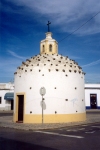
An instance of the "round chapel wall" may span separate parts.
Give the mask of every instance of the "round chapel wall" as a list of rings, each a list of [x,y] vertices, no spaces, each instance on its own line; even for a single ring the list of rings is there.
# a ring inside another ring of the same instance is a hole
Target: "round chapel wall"
[[[19,121],[20,121],[19,112],[19,101],[20,95],[23,95],[23,118],[22,118],[24,123],[42,123],[42,98],[39,92],[41,87],[45,87],[46,91],[46,94],[42,97],[44,98],[43,103],[43,122],[46,123],[57,123],[68,122],[79,121],[83,121],[86,119],[85,106],[85,102],[84,97],[85,99],[84,88],[84,74],[81,69],[75,61],[71,60],[67,57],[63,57],[62,55],[55,54],[51,55],[46,54],[43,54],[32,57],[24,62],[22,64],[17,70],[15,73],[15,95],[14,118],[14,122]]]

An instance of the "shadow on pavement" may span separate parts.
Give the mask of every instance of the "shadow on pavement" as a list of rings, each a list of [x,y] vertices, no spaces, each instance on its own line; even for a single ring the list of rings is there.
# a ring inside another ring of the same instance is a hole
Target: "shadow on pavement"
[[[0,136],[0,150],[58,150],[56,149],[46,147],[33,144],[23,142],[19,141],[11,140],[5,138],[1,138]]]

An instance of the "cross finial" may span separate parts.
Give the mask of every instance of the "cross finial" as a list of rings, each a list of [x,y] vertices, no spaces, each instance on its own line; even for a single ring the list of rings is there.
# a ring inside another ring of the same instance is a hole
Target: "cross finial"
[[[52,23],[48,21],[48,25],[47,23],[48,27],[48,32],[50,32],[50,30],[49,25]]]

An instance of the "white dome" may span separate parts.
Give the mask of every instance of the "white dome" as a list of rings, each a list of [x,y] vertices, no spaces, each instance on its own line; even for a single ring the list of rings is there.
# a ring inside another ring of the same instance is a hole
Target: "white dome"
[[[41,55],[37,55],[30,58],[32,59],[27,59],[26,62],[22,62],[22,64],[19,68],[18,66],[17,72],[14,73],[16,74],[20,74],[20,75],[25,72],[29,72],[28,71],[30,72],[35,71],[31,69],[37,69],[35,68],[40,69],[38,68],[43,69],[52,69],[48,71],[50,72],[51,70],[53,71],[57,71],[58,68],[58,71],[62,72],[62,71],[66,73],[70,72],[74,73],[72,72],[76,73],[77,72],[82,75],[83,74],[85,74],[82,71],[82,69],[79,65],[78,67],[78,63],[73,60],[69,59],[68,56],[65,57],[61,55],[55,54],[49,55],[51,54],[39,54]]]

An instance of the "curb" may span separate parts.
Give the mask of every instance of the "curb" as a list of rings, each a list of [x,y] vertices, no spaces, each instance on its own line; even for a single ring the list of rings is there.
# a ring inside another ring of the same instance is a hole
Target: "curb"
[[[19,130],[27,130],[31,131],[38,130],[44,130],[53,129],[66,128],[67,127],[68,128],[69,127],[83,125],[87,125],[95,123],[100,123],[100,119],[99,121],[95,120],[97,121],[88,121],[87,123],[87,121],[75,123],[69,123],[65,124],[67,123],[63,124],[58,124],[58,127],[57,124],[53,125],[51,124],[49,127],[48,124],[42,125],[42,124],[39,126],[35,125],[35,127],[32,123],[31,126],[32,127],[29,127],[27,126],[31,124],[16,124],[16,125],[13,123],[7,124],[7,122],[0,122],[0,127],[9,128]]]

